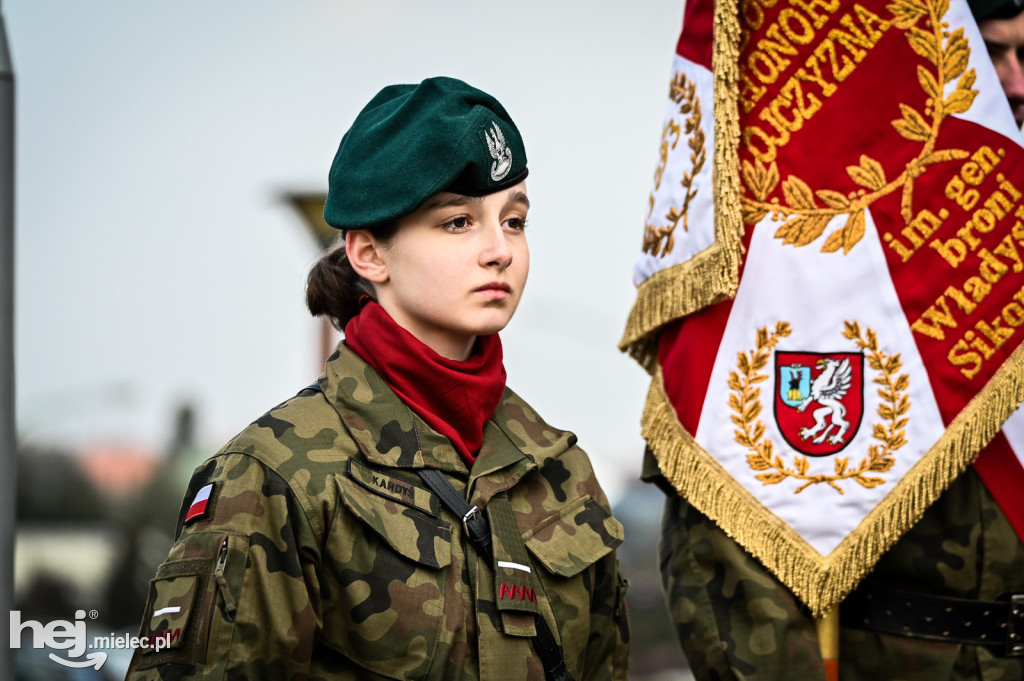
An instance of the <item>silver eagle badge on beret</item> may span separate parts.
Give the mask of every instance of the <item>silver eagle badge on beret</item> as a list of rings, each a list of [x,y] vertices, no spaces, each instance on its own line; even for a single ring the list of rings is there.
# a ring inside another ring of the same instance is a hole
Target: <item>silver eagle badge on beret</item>
[[[508,146],[501,130],[495,121],[491,121],[492,130],[486,130],[484,134],[490,155],[494,160],[491,165],[490,174],[491,179],[496,182],[507,176],[512,167],[512,151]]]

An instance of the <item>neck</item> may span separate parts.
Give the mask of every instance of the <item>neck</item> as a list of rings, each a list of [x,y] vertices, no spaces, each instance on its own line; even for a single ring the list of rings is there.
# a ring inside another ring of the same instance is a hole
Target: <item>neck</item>
[[[439,339],[433,340],[429,338],[423,338],[414,333],[413,334],[419,340],[429,347],[435,352],[445,358],[458,361],[465,361],[470,357],[476,340],[476,336],[471,336],[466,340],[462,342],[448,342],[444,339]]]
[[[447,359],[458,361],[466,361],[473,351],[477,336],[432,329],[419,328],[403,315],[392,311],[388,306],[381,304],[381,306],[396,323],[422,343],[439,355]]]
[[[355,353],[368,362],[406,404],[435,430],[448,438],[465,461],[471,465],[482,444],[484,424],[499,405],[504,389],[505,379],[500,340],[497,334],[480,336],[474,354],[468,354],[464,359],[446,357],[401,326],[377,303],[369,303],[346,325],[345,342]]]

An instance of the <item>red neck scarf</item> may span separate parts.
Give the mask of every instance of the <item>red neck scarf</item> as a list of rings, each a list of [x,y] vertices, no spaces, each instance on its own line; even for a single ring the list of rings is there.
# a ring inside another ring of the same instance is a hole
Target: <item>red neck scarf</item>
[[[380,305],[372,301],[365,304],[360,313],[349,321],[345,328],[345,341],[349,348],[370,365],[408,406],[438,432],[449,438],[460,455],[467,463],[472,464],[482,445],[484,424],[493,414],[501,400],[504,391],[506,374],[502,361],[501,343],[497,334],[478,336],[472,355],[465,361],[450,360],[439,355],[394,321]]]

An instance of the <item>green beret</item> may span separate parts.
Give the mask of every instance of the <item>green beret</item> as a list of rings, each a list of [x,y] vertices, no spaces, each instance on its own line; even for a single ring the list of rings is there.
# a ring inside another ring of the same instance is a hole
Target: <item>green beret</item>
[[[1024,7],[1021,0],[968,0],[968,4],[977,23],[987,19],[1001,19],[1012,18],[1019,14]]]
[[[528,176],[526,153],[519,131],[501,104],[491,96],[459,80],[445,77],[428,78],[417,85],[404,84],[385,87],[364,107],[342,139],[330,170],[324,217],[327,223],[338,229],[370,229],[411,214],[430,197],[444,190],[472,196],[482,196],[516,185]]]

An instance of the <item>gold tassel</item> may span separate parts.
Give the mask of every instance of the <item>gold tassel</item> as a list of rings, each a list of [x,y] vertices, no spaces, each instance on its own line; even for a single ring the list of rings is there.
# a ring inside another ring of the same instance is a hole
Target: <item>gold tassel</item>
[[[644,367],[649,373],[653,372],[656,355],[656,343],[657,333],[663,325],[735,294],[736,282],[727,270],[727,263],[717,243],[686,262],[658,272],[649,277],[638,289],[637,299],[629,315],[623,337],[619,343],[619,349],[628,353]]]

